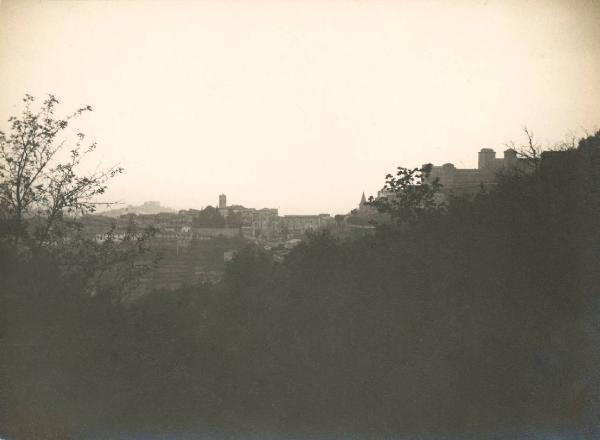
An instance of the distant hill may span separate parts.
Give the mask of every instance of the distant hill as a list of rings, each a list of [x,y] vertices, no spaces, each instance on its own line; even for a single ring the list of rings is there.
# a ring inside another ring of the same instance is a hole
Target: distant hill
[[[107,210],[108,211],[97,212],[94,214],[110,217],[118,217],[122,215],[129,214],[147,214],[170,213],[175,213],[179,211],[168,207],[161,206],[159,201],[146,201],[142,205],[136,206],[130,205],[126,207],[122,208]]]

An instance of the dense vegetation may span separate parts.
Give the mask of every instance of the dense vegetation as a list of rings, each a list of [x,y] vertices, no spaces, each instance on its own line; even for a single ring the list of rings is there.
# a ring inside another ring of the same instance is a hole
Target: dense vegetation
[[[173,293],[155,292],[130,305],[108,287],[90,296],[86,279],[48,250],[16,255],[5,241],[0,263],[2,330],[0,436],[19,438],[81,438],[81,432],[227,430],[270,432],[324,432],[386,434],[406,432],[479,432],[532,429],[591,430],[599,424],[600,392],[597,370],[600,363],[599,291],[600,257],[600,132],[581,141],[577,149],[547,154],[535,173],[503,176],[496,187],[471,198],[454,198],[441,207],[412,180],[403,189],[419,187],[406,202],[386,208],[396,222],[378,226],[376,234],[355,240],[340,240],[328,233],[315,234],[293,250],[282,265],[255,247],[244,248],[229,265],[221,284],[192,286]]]
[[[194,218],[192,223],[194,227],[217,228],[221,228],[225,226],[226,222],[223,216],[219,213],[218,209],[211,206],[208,206],[197,214]]]

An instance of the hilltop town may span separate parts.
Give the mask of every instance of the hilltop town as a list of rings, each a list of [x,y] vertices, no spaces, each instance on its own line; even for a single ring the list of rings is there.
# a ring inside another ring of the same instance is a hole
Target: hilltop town
[[[304,215],[288,215],[280,216],[276,208],[248,208],[239,204],[228,205],[226,194],[220,194],[217,207],[208,206],[202,209],[189,209],[172,212],[146,213],[161,206],[158,202],[146,202],[140,207],[130,207],[117,211],[117,216],[112,212],[86,216],[83,221],[86,234],[99,242],[109,239],[118,241],[123,239],[133,224],[139,231],[150,226],[155,230],[151,245],[153,252],[143,264],[149,264],[154,256],[160,256],[158,267],[144,280],[146,285],[155,288],[175,288],[185,284],[218,281],[224,270],[226,262],[231,260],[236,251],[249,243],[253,243],[272,253],[275,260],[280,262],[308,231],[336,227],[336,221],[328,214]]]
[[[146,202],[140,206],[131,206],[86,216],[83,220],[85,234],[98,242],[109,240],[121,241],[132,227],[140,231],[150,226],[155,231],[150,244],[152,251],[145,260],[138,261],[140,265],[158,265],[142,279],[142,289],[161,288],[171,289],[200,282],[218,282],[221,278],[226,265],[241,248],[252,243],[271,253],[275,261],[282,262],[290,251],[301,242],[308,231],[328,230],[339,237],[357,237],[374,232],[373,222],[380,219],[376,209],[369,205],[364,192],[356,207],[348,213],[333,216],[328,213],[300,215],[279,215],[278,209],[246,207],[239,204],[229,204],[226,194],[219,195],[217,205],[198,209],[175,210],[162,206],[156,201]],[[474,169],[460,169],[449,163],[439,166],[432,165],[426,181],[431,182],[437,179],[441,186],[440,198],[444,199],[453,194],[473,194],[483,186],[495,184],[497,173],[509,170],[528,171],[527,159],[517,157],[517,152],[512,149],[505,150],[503,158],[497,158],[493,149],[483,148],[478,154],[478,167]],[[384,188],[378,192],[377,198],[394,196]]]

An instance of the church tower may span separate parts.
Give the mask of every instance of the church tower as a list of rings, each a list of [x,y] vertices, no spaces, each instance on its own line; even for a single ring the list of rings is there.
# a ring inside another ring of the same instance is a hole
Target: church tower
[[[364,191],[363,191],[361,199],[359,203],[359,210],[363,210],[367,207],[366,204],[366,199]]]

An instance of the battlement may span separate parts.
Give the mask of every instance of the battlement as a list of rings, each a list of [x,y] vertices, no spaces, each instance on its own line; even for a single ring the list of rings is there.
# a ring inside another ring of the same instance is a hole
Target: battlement
[[[509,148],[503,152],[503,158],[496,158],[496,151],[490,148],[482,148],[478,154],[478,168],[466,169],[456,168],[454,164],[448,163],[438,166],[432,166],[431,172],[427,180],[431,182],[437,178],[441,184],[444,192],[451,192],[460,193],[475,192],[483,185],[492,185],[496,182],[497,174],[505,170],[516,169],[523,171],[527,169],[527,167],[524,159],[518,158],[517,153],[514,149]]]

